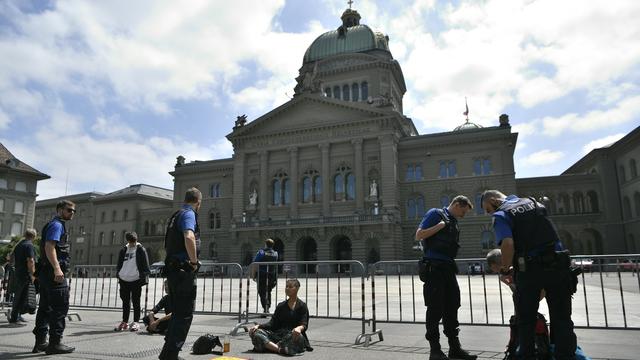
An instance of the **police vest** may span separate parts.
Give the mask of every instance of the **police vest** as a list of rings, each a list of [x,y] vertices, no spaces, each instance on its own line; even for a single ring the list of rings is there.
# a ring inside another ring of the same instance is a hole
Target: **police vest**
[[[423,240],[423,249],[426,256],[430,251],[449,257],[452,261],[456,257],[459,247],[459,230],[457,221],[454,216],[450,216],[442,209],[435,209],[445,223],[445,227],[429,238]]]
[[[278,252],[271,248],[264,248],[263,250],[264,254],[263,259],[262,257],[261,262],[274,262],[278,260]],[[268,272],[273,275],[277,272],[277,265],[262,265],[264,266],[260,266],[260,271],[264,273]]]
[[[45,248],[47,229],[55,222],[60,222],[63,228],[63,232],[59,240],[55,242],[56,256],[61,269],[64,273],[68,272],[70,265],[70,245],[68,241],[68,236],[66,229],[65,222],[56,217],[50,221],[43,227],[42,232],[43,237],[40,244],[40,255],[39,266],[40,270],[48,271],[52,271],[53,268],[46,254]]]
[[[546,207],[531,198],[521,198],[516,202],[505,202],[497,209],[502,211],[511,219],[512,225],[512,232],[515,248],[515,253],[519,256],[539,255],[547,251],[552,251],[556,243],[559,239],[553,225],[547,217]]]
[[[180,209],[172,215],[168,223],[165,235],[165,249],[167,258],[175,258],[181,260],[188,260],[188,255],[186,250],[183,231],[179,229],[178,224],[179,220],[188,209]],[[199,242],[200,236],[197,213],[194,212],[196,221],[194,234],[196,239],[196,244],[197,252],[199,252]]]

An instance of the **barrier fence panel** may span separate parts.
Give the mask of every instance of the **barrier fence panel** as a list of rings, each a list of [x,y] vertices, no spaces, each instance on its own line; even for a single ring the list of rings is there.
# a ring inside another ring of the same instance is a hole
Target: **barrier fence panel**
[[[243,269],[241,265],[236,263],[216,263],[203,266],[198,274],[196,302],[195,311],[214,314],[236,315],[241,322],[242,306],[242,291]],[[116,309],[122,308],[122,304],[119,294],[119,282],[116,276],[116,267],[112,265],[76,265],[73,270],[70,282],[70,306]],[[143,287],[143,293],[141,301],[141,310],[145,313],[158,303],[165,294],[165,286],[160,269],[155,270],[150,276],[148,285]]]
[[[572,261],[575,267],[581,268],[583,272],[579,277],[577,290],[573,297],[573,321],[577,327],[606,328],[625,328],[640,329],[640,256],[636,254],[623,255],[573,256]],[[371,317],[376,330],[376,322],[402,322],[425,323],[425,308],[421,282],[418,275],[418,260],[400,260],[398,261],[381,261],[370,265],[372,310]],[[461,306],[458,313],[460,324],[506,325],[513,312],[513,303],[511,289],[500,282],[498,275],[486,273],[484,258],[456,259],[459,272],[457,278],[461,294]],[[548,317],[547,301],[541,301],[539,311]]]
[[[358,320],[362,325],[361,333],[356,339],[357,343],[362,337],[368,342],[365,326],[368,321],[366,317],[366,288],[365,284],[367,273],[363,264],[355,260],[331,260],[329,261],[288,261],[252,263],[247,267],[245,318],[246,324],[252,324],[248,317],[262,315],[262,309],[257,291],[257,285],[261,276],[269,276],[268,271],[270,266],[277,266],[279,271],[277,285],[273,290],[271,296],[271,311],[275,310],[275,306],[286,298],[284,291],[286,279],[297,278],[301,285],[297,295],[307,304],[311,317]],[[260,272],[259,267],[264,267],[265,272]]]

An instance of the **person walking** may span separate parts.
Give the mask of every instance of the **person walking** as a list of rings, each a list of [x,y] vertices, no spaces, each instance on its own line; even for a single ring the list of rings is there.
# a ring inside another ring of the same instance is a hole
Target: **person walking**
[[[422,242],[423,250],[423,261],[426,272],[425,276],[426,280],[423,286],[423,295],[426,307],[426,332],[425,337],[430,343],[430,360],[445,360],[452,359],[475,360],[478,356],[472,355],[461,347],[459,336],[458,310],[460,306],[460,292],[456,276],[458,270],[454,260],[458,252],[459,246],[459,235],[458,220],[474,207],[468,198],[462,195],[457,195],[447,207],[441,209],[437,208],[430,209],[424,216],[416,232],[415,239]],[[442,319],[444,332],[448,339],[449,347],[448,357],[443,353],[439,340],[439,323]]]
[[[192,320],[197,290],[196,279],[200,264],[198,260],[199,230],[197,214],[202,202],[202,193],[194,187],[187,190],[182,208],[174,213],[169,220],[165,237],[165,247],[166,253],[165,268],[169,289],[169,296],[174,310],[166,333],[164,346],[159,356],[160,360],[173,360],[177,359],[189,331]]]
[[[70,246],[65,224],[72,219],[76,211],[74,202],[62,200],[56,204],[56,216],[45,225],[43,229],[40,247],[40,266],[37,273],[40,291],[40,297],[35,326],[33,332],[35,336],[35,343],[32,353],[44,351],[48,354],[62,354],[74,352],[75,348],[67,346],[61,343],[66,324],[65,320],[69,309],[69,288],[67,280],[70,267]],[[49,341],[47,345],[46,339],[47,331],[49,335]]]
[[[25,312],[25,306],[28,301],[29,291],[29,287],[33,285],[35,278],[35,251],[33,243],[37,234],[36,230],[30,228],[25,231],[23,240],[19,242],[13,250],[15,262],[14,279],[13,285],[14,295],[9,323],[16,324],[19,322],[27,322],[20,314]]]
[[[268,314],[271,304],[271,295],[272,289],[277,285],[277,265],[260,265],[257,274],[257,279],[256,276],[255,265],[253,269],[254,274],[254,278],[257,282],[257,288],[264,314]],[[278,260],[278,252],[273,249],[275,241],[269,238],[265,240],[265,248],[259,250],[254,258],[254,262],[274,262]]]
[[[552,223],[548,218],[545,206],[532,198],[521,198],[515,195],[508,196],[497,190],[487,190],[482,194],[481,203],[484,210],[493,216],[493,225],[497,242],[501,249],[502,257],[502,265],[499,271],[507,283],[515,282],[518,332],[520,348],[518,354],[524,360],[535,359],[535,348],[534,343],[536,322],[541,290],[545,290],[555,347],[555,358],[561,360],[574,360],[577,342],[571,317],[572,297],[575,287],[570,266],[570,259],[568,251],[564,251],[559,237]]]
[[[126,232],[125,237],[128,243],[119,251],[118,261],[116,271],[120,287],[120,297],[122,301],[123,313],[121,322],[116,326],[115,331],[129,330],[134,331],[138,331],[141,311],[140,302],[141,292],[142,286],[147,285],[150,272],[147,250],[138,241],[138,236],[136,232]],[[133,303],[133,322],[128,325],[131,303]]]

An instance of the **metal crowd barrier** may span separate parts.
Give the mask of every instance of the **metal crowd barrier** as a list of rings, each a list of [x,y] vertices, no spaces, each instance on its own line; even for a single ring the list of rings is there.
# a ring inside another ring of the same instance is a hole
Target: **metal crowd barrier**
[[[236,263],[216,263],[204,265],[198,275],[197,282],[198,289],[195,304],[195,313],[202,313],[237,316],[239,322],[241,321],[242,307],[242,281],[244,277],[242,266]],[[119,282],[116,276],[116,265],[75,265],[70,282],[70,306],[78,308],[95,308],[122,309],[122,302],[119,295]],[[144,299],[141,304],[142,317],[165,295],[164,281],[159,271],[150,276],[148,285],[143,287]]]
[[[365,284],[367,275],[365,267],[361,262],[354,260],[330,260],[326,261],[289,261],[252,263],[247,267],[246,276],[246,290],[245,321],[237,326],[233,333],[242,327],[246,331],[250,325],[256,324],[249,318],[263,315],[257,290],[258,277],[266,274],[260,274],[259,266],[269,267],[277,265],[279,274],[276,286],[272,291],[272,310],[280,302],[285,300],[284,288],[287,279],[297,278],[301,284],[298,295],[306,303],[309,310],[310,317],[349,320],[356,320],[361,322],[361,333],[357,335],[355,343],[359,344],[363,342],[368,346],[372,334],[366,332],[365,326],[368,322],[366,316],[367,312],[366,303],[366,288]],[[256,281],[252,281],[252,275],[255,269]],[[250,295],[253,290],[254,296]]]
[[[577,328],[628,329],[640,329],[640,254],[621,254],[623,255],[572,256],[573,265],[582,269],[577,290],[573,297],[573,320]],[[371,303],[373,330],[377,332],[377,322],[395,323],[425,323],[425,308],[421,282],[417,273],[417,260],[400,260],[398,261],[381,261],[369,266],[371,285]],[[513,304],[511,290],[499,281],[498,275],[486,273],[487,266],[484,258],[456,259],[459,271],[458,280],[461,293],[461,307],[458,314],[460,323],[467,325],[507,325],[509,317],[513,314]],[[545,301],[541,301],[539,311],[548,316],[548,309]]]

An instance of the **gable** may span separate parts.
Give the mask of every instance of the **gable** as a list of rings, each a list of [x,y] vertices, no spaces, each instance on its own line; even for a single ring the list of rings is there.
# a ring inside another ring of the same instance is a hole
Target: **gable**
[[[310,129],[340,125],[371,119],[389,116],[393,116],[395,112],[376,108],[364,103],[353,103],[317,96],[303,95],[286,103],[228,135],[229,140],[240,137],[271,135],[296,130]]]

